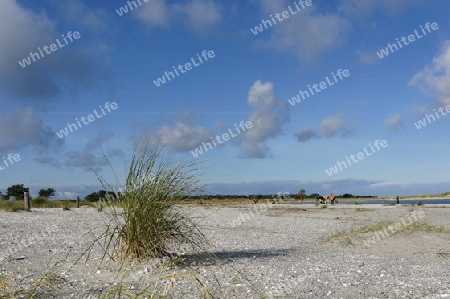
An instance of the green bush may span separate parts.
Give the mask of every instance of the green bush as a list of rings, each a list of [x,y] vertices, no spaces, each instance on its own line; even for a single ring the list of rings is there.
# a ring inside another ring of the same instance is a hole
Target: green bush
[[[44,205],[48,201],[45,197],[41,196],[40,196],[36,198],[32,200],[31,201],[32,208],[34,206],[39,206]]]
[[[105,249],[109,250],[120,251],[123,257],[131,257],[140,258],[162,256],[183,245],[187,245],[197,251],[205,250],[208,241],[199,228],[199,224],[189,215],[175,208],[177,201],[185,196],[189,196],[199,191],[202,187],[198,178],[198,163],[194,161],[183,163],[174,163],[170,157],[164,154],[164,147],[147,142],[137,149],[131,160],[125,183],[125,186],[134,186],[115,198],[111,198],[107,193],[106,200],[101,203],[107,216],[111,220],[108,228],[102,236],[110,240]],[[110,184],[104,180],[102,176],[97,175],[99,180],[105,189],[112,189]],[[117,210],[117,205],[124,210]],[[135,182],[141,182],[137,186]]]

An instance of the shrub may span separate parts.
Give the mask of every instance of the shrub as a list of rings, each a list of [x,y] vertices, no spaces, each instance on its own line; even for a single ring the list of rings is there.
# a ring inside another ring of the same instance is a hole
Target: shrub
[[[180,198],[191,195],[200,190],[201,186],[198,176],[197,162],[193,161],[186,163],[174,163],[170,157],[164,154],[164,147],[147,141],[138,147],[131,160],[125,183],[126,191],[113,199],[107,192],[106,200],[101,203],[105,207],[104,211],[110,221],[108,228],[102,236],[109,240],[105,249],[122,253],[122,257],[129,257],[141,258],[167,255],[171,249],[176,249],[183,245],[188,245],[192,248],[199,251],[204,249],[208,243],[195,220],[178,209],[174,206]],[[99,180],[105,189],[112,189],[110,184],[101,176],[97,174]],[[117,205],[124,210],[117,209]],[[138,186],[134,182],[140,182]]]
[[[32,200],[31,201],[32,208],[34,206],[39,206],[44,205],[48,201],[45,197],[41,196],[40,196],[36,198]]]

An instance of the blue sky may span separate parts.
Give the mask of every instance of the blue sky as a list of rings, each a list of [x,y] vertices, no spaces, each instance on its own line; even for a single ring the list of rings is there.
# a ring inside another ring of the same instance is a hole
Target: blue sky
[[[111,173],[102,156],[102,151],[110,158],[117,172],[122,176],[132,154],[136,141],[150,133],[158,137],[178,159],[187,160],[194,158],[191,152],[215,136],[234,130],[234,124],[250,121],[253,127],[199,156],[203,161],[207,193],[237,194],[291,192],[304,188],[308,193],[335,194],[407,195],[450,191],[448,150],[450,117],[443,115],[420,129],[413,125],[435,110],[450,105],[450,2],[442,0],[375,0],[359,1],[355,0],[311,1],[311,5],[255,35],[250,31],[273,15],[294,8],[294,1],[253,0],[249,1],[191,0],[182,1],[150,0],[130,9],[126,1],[117,0],[105,1],[3,0],[0,16],[0,149],[2,157],[19,154],[21,159],[13,164],[0,160],[0,191],[13,184],[24,183],[35,195],[40,188],[55,188],[58,198],[74,198],[100,189],[92,168],[107,176]],[[157,87],[153,82],[176,66],[188,63],[204,51],[214,51],[214,57]],[[70,124],[108,103],[117,102],[117,108],[62,138],[56,136]],[[348,70],[351,75],[292,106],[288,100],[315,84],[331,79],[339,71]],[[326,171],[377,141],[386,140],[387,146],[330,176]],[[45,45],[49,46],[69,33],[79,32],[79,37],[23,67],[18,63]],[[416,30],[422,37],[381,59],[376,53]],[[424,35],[420,29],[427,24],[437,23],[438,28]]]

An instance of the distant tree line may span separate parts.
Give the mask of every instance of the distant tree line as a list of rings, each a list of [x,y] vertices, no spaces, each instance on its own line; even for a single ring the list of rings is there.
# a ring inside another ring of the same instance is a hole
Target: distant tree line
[[[0,199],[3,200],[10,200],[13,196],[15,200],[23,200],[24,198],[24,193],[26,188],[25,188],[23,184],[16,184],[7,188],[7,192],[4,195],[1,191],[0,194]],[[45,197],[43,198],[47,199],[51,197],[54,196],[56,191],[52,188],[48,188],[46,189],[40,189],[38,193],[40,197]],[[29,195],[30,200],[32,199],[31,195]]]
[[[197,195],[181,197],[180,200],[193,199],[197,200],[220,199],[271,199],[275,197],[279,197],[279,192],[274,194],[254,194],[248,195],[236,194],[222,195],[224,194]],[[123,194],[120,192],[111,192],[104,190],[100,190],[97,192],[92,192],[84,197],[85,200],[91,202],[96,202],[100,200],[117,200]],[[9,200],[12,196],[17,200],[23,200],[23,197],[25,189],[23,184],[16,184],[7,188],[6,194],[0,193],[0,199],[5,200]],[[313,193],[307,195],[305,189],[300,189],[298,193],[288,195],[292,199],[297,199],[301,196],[304,198],[313,198],[325,194]],[[40,189],[38,193],[40,197],[47,199],[54,196],[56,192],[53,188],[49,188],[45,189]],[[353,195],[349,193],[345,193],[341,195],[334,195],[338,198],[376,198],[376,196]],[[286,199],[287,195],[282,198]]]

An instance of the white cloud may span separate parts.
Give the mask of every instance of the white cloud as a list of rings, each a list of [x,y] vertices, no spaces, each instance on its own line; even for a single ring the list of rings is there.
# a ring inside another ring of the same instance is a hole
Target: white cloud
[[[311,139],[315,137],[316,137],[316,133],[312,130],[312,128],[306,125],[305,125],[299,133],[295,134],[295,137],[296,135],[299,142],[303,142]]]
[[[280,51],[289,52],[294,54],[303,62],[309,62],[316,59],[321,55],[342,45],[347,43],[347,39],[353,28],[362,24],[367,27],[368,19],[372,14],[378,10],[394,14],[403,9],[409,5],[421,2],[421,0],[381,0],[377,1],[373,0],[341,0],[337,8],[332,12],[326,12],[320,9],[321,3],[318,1],[313,1],[313,5],[302,10],[298,13],[280,22],[268,29],[270,35],[270,39],[265,41],[259,41],[258,44],[268,48],[274,48]],[[258,0],[261,5],[260,17],[268,21],[270,15],[287,11],[289,6],[293,7],[293,3],[289,1]],[[359,58],[362,63],[370,63],[374,58],[365,53],[358,53]],[[256,22],[255,26],[260,22],[260,18],[255,18]],[[376,23],[373,23],[369,26],[374,27]],[[353,24],[359,21],[357,25]]]
[[[211,141],[210,137],[216,136],[213,132],[204,126],[200,126],[196,125],[196,118],[194,113],[190,111],[186,111],[176,115],[170,120],[170,124],[163,126],[156,130],[149,129],[141,136],[136,139],[137,142],[141,142],[146,136],[150,136],[155,142],[160,142],[164,145],[169,147],[176,152],[180,152],[192,150],[202,145],[202,142]]]
[[[349,135],[353,135],[358,129],[357,125],[351,128],[348,128],[342,118],[339,114],[338,116],[330,116],[325,118],[320,122],[319,127],[318,134],[309,126],[305,125],[300,132],[294,134],[299,142],[304,142],[309,140],[313,138],[327,138],[338,135],[340,133],[343,138]]]
[[[288,106],[283,102],[275,99],[273,83],[269,82],[263,83],[259,80],[254,83],[249,92],[247,103],[255,108],[250,112],[248,120],[253,124],[252,129],[247,131],[245,135],[245,140],[252,142],[261,142],[269,138],[277,136],[282,133],[282,128],[283,124],[289,121],[289,113]]]
[[[434,57],[432,62],[421,71],[414,75],[410,81],[408,85],[416,87],[424,91],[430,91],[434,93],[436,101],[438,105],[445,106],[450,104],[450,40],[447,40],[442,47],[440,53]]]
[[[209,30],[213,26],[221,22],[220,6],[211,0],[192,0],[183,4],[170,4],[165,0],[152,0],[142,5],[136,15],[136,18],[154,27],[163,27],[167,28],[175,24],[181,24],[197,34],[203,34]]]
[[[264,143],[258,143],[244,142],[241,146],[240,150],[240,154],[239,156],[240,158],[251,159],[256,158],[263,159],[268,157],[270,153],[271,152],[269,147]]]
[[[146,3],[141,7],[140,6],[136,16],[137,19],[147,22],[149,25],[156,26],[166,27],[171,17],[170,12],[168,5],[165,0],[154,0]]]
[[[332,49],[344,43],[351,28],[351,23],[345,18],[336,14],[321,14],[316,11],[316,3],[300,12],[277,24],[270,28],[270,40],[259,43],[268,48],[274,48],[278,50],[294,53],[301,61],[308,62],[316,58],[323,53]],[[271,1],[266,0],[261,2],[263,12],[262,17],[267,20],[270,14],[273,14],[287,10],[288,6],[293,4],[285,1],[281,2]]]
[[[273,83],[269,82],[263,83],[259,80],[252,85],[248,94],[247,103],[254,108],[249,113],[248,121],[252,122],[252,128],[244,133],[244,143],[241,149],[241,157],[250,158],[265,158],[270,151],[270,148],[264,143],[267,139],[279,136],[282,132],[282,126],[289,121],[289,109],[285,102],[276,99]]]
[[[331,137],[335,135],[344,129],[344,122],[340,116],[332,116],[325,118],[319,125],[319,134],[323,137]]]
[[[391,132],[399,131],[399,130],[404,128],[404,123],[402,117],[397,113],[386,118],[384,125],[386,131]]]
[[[184,5],[177,4],[175,7],[181,14],[185,24],[197,33],[203,33],[207,30],[209,26],[215,25],[221,21],[221,17],[219,11],[219,6],[211,0],[192,0],[192,1]]]
[[[23,69],[18,63],[29,56],[31,52],[38,53],[38,47],[49,46],[54,43],[63,33],[59,27],[56,33],[55,24],[43,13],[36,13],[22,7],[14,0],[3,0],[0,12],[0,67],[0,87],[6,96],[12,100],[28,101],[35,108],[42,108],[46,102],[59,98],[63,92],[71,93],[71,97],[82,90],[97,89],[113,89],[110,83],[111,73],[106,71],[103,65],[97,62],[91,52],[84,49],[78,41],[74,41],[64,49],[45,55]],[[87,38],[81,31],[81,39]]]

